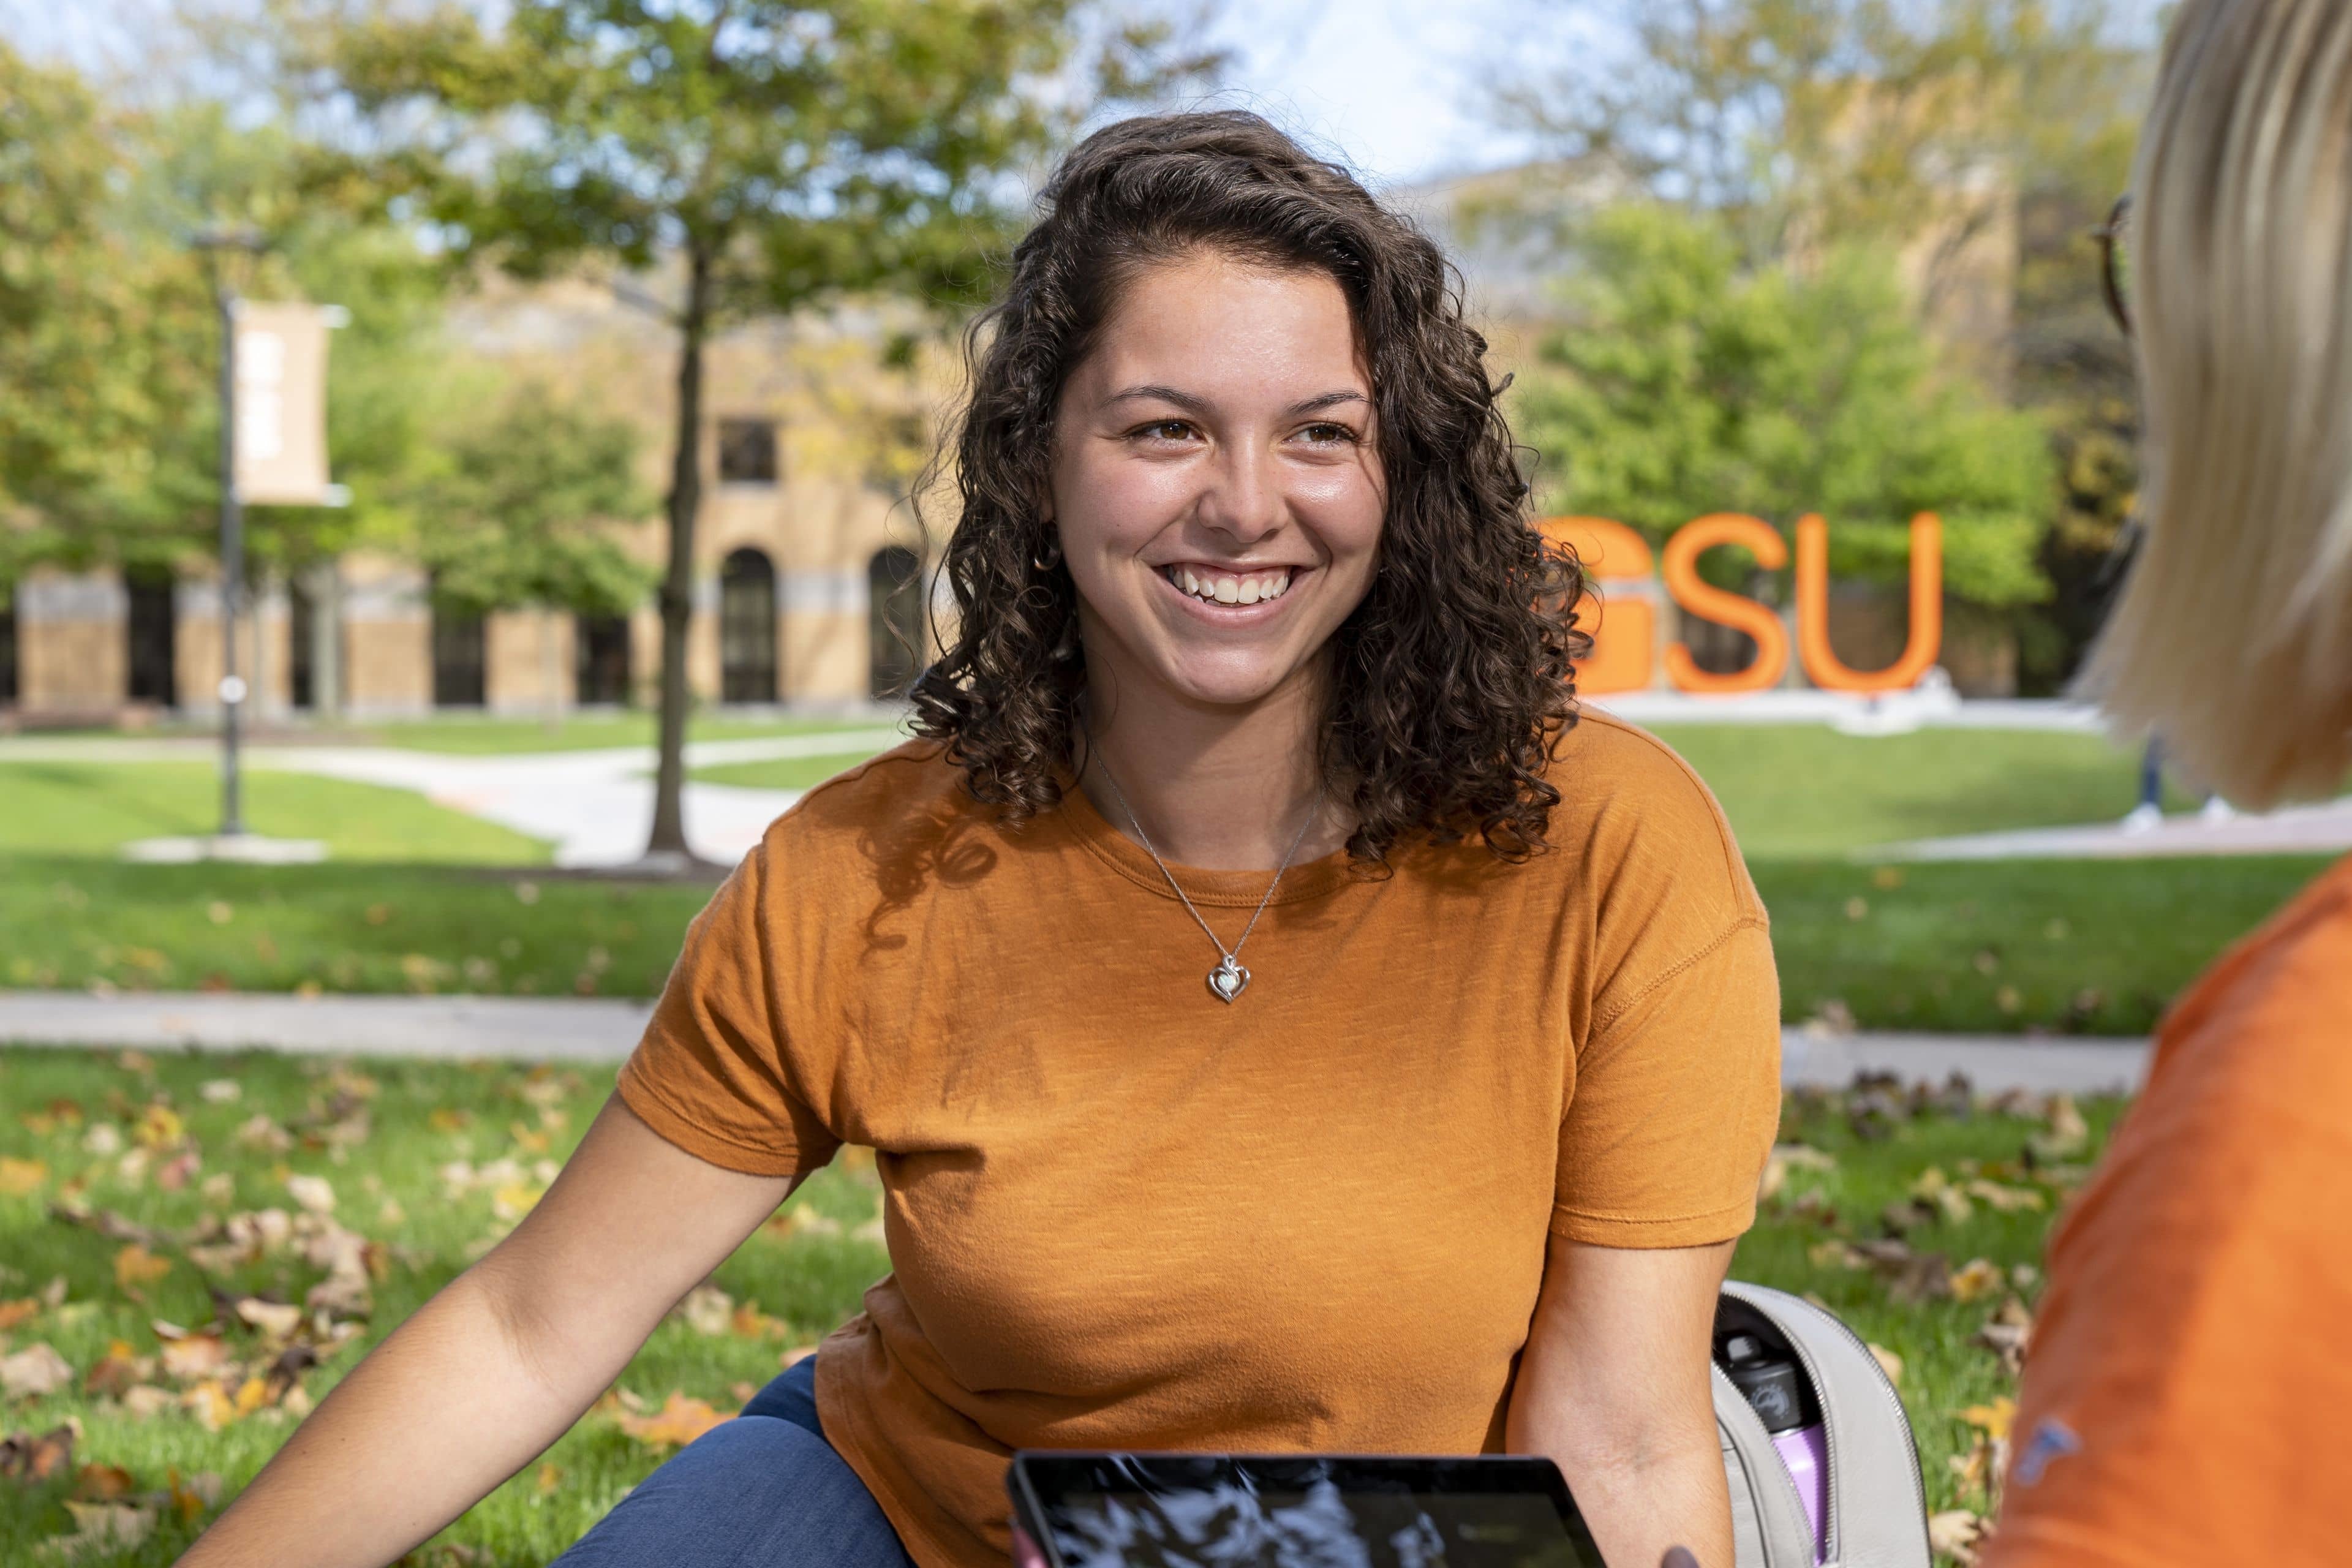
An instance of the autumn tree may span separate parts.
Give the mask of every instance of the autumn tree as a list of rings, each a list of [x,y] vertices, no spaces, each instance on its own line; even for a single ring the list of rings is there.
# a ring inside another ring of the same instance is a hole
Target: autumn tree
[[[700,494],[705,348],[715,330],[751,315],[798,311],[852,290],[899,289],[942,305],[970,299],[985,280],[984,258],[1003,240],[1021,175],[1100,103],[1150,95],[1205,63],[1177,59],[1164,27],[1122,25],[1090,0],[515,0],[494,21],[456,4],[398,12],[358,0],[285,0],[281,20],[315,88],[365,117],[349,166],[428,220],[457,265],[488,262],[531,279],[599,262],[656,276],[678,349],[666,516],[658,774],[648,859],[675,864],[688,855],[681,809],[688,637]]]

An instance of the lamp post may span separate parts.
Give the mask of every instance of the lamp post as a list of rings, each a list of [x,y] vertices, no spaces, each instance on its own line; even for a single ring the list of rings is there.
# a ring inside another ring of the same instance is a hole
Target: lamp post
[[[235,838],[244,835],[239,746],[241,712],[247,686],[236,670],[236,632],[244,584],[243,518],[236,481],[236,323],[237,299],[226,265],[219,258],[225,254],[257,255],[268,247],[266,237],[251,227],[213,227],[198,233],[192,241],[194,247],[215,258],[211,269],[221,334],[219,366],[220,435],[219,439],[220,498],[219,501],[222,675],[218,689],[222,715],[222,807],[219,837]]]

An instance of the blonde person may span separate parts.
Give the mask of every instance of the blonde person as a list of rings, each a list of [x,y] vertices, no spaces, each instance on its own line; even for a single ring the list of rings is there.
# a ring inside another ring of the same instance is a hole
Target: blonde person
[[[1489,375],[1443,258],[1412,226],[1253,115],[1132,120],[1093,135],[1057,171],[974,346],[951,468],[961,502],[942,564],[957,617],[915,693],[917,740],[820,787],[773,826],[696,922],[644,1041],[562,1177],[520,1227],[356,1368],[195,1551],[192,1563],[379,1564],[426,1537],[541,1451],[609,1384],[666,1311],[845,1142],[876,1150],[892,1271],[817,1353],[639,1486],[564,1562],[982,1567],[1007,1555],[1006,1458],[1014,1447],[1549,1453],[1563,1467],[1611,1562],[1654,1564],[1675,1542],[1727,1565],[1730,1520],[1707,1376],[1712,1310],[1777,1121],[1778,1003],[1764,914],[1716,804],[1664,745],[1572,704],[1576,566],[1541,545]]]
[[[1986,1562],[1997,1568],[2339,1563],[2352,1559],[2344,1504],[2352,1472],[2352,860],[2337,865],[2210,971],[2164,1020],[2149,1083],[2058,1231],[2024,1384],[2002,1519]],[[2135,173],[2126,234],[2128,312],[2142,378],[2147,449],[2142,546],[2091,667],[2091,684],[2126,727],[2161,733],[2177,765],[2244,806],[2334,795],[2352,764],[2352,6],[2340,0],[2189,0],[2175,16]]]

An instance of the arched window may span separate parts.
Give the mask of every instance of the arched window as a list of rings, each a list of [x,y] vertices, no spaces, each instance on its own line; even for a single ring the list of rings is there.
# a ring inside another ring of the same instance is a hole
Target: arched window
[[[19,700],[19,683],[15,584],[0,580],[0,704],[12,704]]]
[[[487,682],[486,620],[480,610],[445,599],[436,589],[431,600],[431,643],[433,664],[434,703],[437,707],[478,707],[485,705]]]
[[[722,701],[731,703],[773,703],[778,696],[776,588],[774,569],[766,553],[746,546],[726,555],[720,572],[719,630]]]
[[[134,567],[125,571],[127,665],[126,696],[133,701],[148,701],[165,706],[177,705],[175,583],[168,568]]]
[[[630,700],[632,677],[630,624],[626,616],[581,614],[575,616],[576,701],[584,704],[626,704]]]
[[[869,692],[876,700],[903,697],[924,664],[925,650],[920,559],[913,551],[895,544],[877,552],[869,561]]]

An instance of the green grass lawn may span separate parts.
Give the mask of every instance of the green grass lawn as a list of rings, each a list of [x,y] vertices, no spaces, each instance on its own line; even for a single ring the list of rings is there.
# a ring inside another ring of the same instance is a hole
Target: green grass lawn
[[[689,921],[709,895],[709,884],[647,882],[402,864],[255,867],[229,865],[134,866],[107,859],[0,856],[0,928],[9,938],[0,955],[0,986],[144,989],[649,995],[660,990]]]
[[[221,800],[218,773],[208,763],[0,761],[0,855],[113,857],[129,841],[148,837],[208,834],[217,829]],[[325,840],[332,858],[346,861],[421,861],[496,866],[545,864],[547,846],[504,827],[437,805],[410,791],[295,773],[248,770],[244,778],[244,814],[249,830],[267,836]]]
[[[1753,861],[1750,868],[1769,911],[1788,1021],[1848,1016],[1866,1028],[2137,1034],[2151,1031],[2167,1005],[2224,948],[2257,925],[2330,863],[2326,858],[2218,858],[2186,859],[1927,863],[1872,868],[1838,859]]]
[[[1864,1027],[2144,1033],[2192,975],[2317,872],[2319,858],[1870,865],[1865,847],[1891,839],[2117,816],[2135,790],[2135,763],[2093,736],[1951,731],[1861,740],[1817,728],[1705,726],[1668,732],[1721,795],[1771,911],[1789,1019],[1850,1016]],[[403,792],[292,774],[250,774],[249,817],[262,833],[326,838],[337,860],[319,868],[132,867],[111,858],[130,837],[207,831],[216,813],[215,776],[204,763],[0,763],[0,985],[649,994],[658,990],[707,884],[659,885],[524,872],[546,861],[544,846]],[[759,787],[807,788],[859,760],[847,753],[702,769],[697,777]],[[448,731],[498,734],[504,721],[451,721]]]
[[[656,993],[709,886],[399,865],[263,868],[228,866],[137,867],[95,858],[0,857],[0,985],[384,993],[646,995]],[[2142,1034],[2200,969],[2318,871],[2320,859],[2222,858],[2193,861],[1963,863],[1874,868],[1840,860],[1759,860],[1753,872],[1773,917],[1786,1017],[1796,1023],[1843,1010],[1865,1027]]]
[[[1884,737],[1845,736],[1823,725],[1662,725],[1654,731],[1685,757],[1715,791],[1748,857],[1836,855],[1918,838],[2023,828],[2111,822],[2124,816],[2137,801],[2139,760],[2099,736],[2063,732],[1930,729]],[[2196,801],[2175,791],[2167,796],[2169,809],[2187,809]]]
[[[689,777],[700,782],[732,786],[782,790],[807,790],[877,754],[869,748],[833,755],[710,765],[691,770]]]
[[[40,1544],[74,1528],[67,1500],[121,1493],[153,1526],[142,1545],[79,1559],[108,1565],[167,1564],[211,1515],[209,1476],[232,1496],[285,1437],[303,1403],[315,1401],[374,1342],[501,1234],[551,1175],[611,1088],[611,1071],[416,1062],[331,1063],[312,1060],[3,1049],[0,1071],[0,1353],[21,1376],[57,1386],[0,1404],[0,1432],[41,1435],[77,1419],[83,1432],[70,1461],[45,1482],[0,1481],[0,1561],[33,1563]],[[1736,1276],[1818,1296],[1903,1363],[1899,1384],[1920,1439],[1932,1506],[1984,1510],[1988,1500],[1953,1470],[1978,1436],[1965,1413],[2009,1394],[2014,1383],[1998,1353],[1975,1341],[1990,1318],[2030,1310],[2043,1234],[2057,1199],[2102,1141],[2115,1107],[2093,1104],[2080,1130],[2063,1107],[1930,1110],[1881,1092],[1792,1100],[1782,1138],[1814,1152],[1778,1162],[1757,1229],[1741,1244]],[[417,1557],[419,1563],[521,1568],[551,1561],[665,1454],[631,1405],[655,1412],[675,1394],[730,1412],[800,1347],[856,1311],[860,1291],[886,1269],[871,1161],[849,1157],[821,1174],[715,1273],[715,1288],[660,1327],[597,1410]],[[329,1302],[325,1339],[314,1319],[288,1330],[278,1308],[336,1277],[300,1256],[320,1238],[347,1241],[364,1301]],[[273,1245],[264,1210],[302,1214],[309,1241]],[[292,1344],[290,1375],[254,1373]],[[210,1233],[260,1237],[240,1255]],[[167,1343],[158,1320],[206,1343]],[[1874,1264],[1851,1250],[1874,1242]]]

